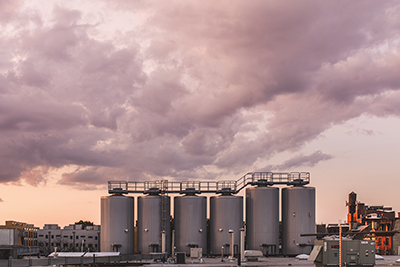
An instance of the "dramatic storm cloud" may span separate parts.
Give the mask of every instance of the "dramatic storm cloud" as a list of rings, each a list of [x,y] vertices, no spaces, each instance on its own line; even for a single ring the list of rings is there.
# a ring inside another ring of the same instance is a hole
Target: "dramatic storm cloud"
[[[396,1],[338,2],[334,1],[93,1],[81,6],[80,2],[46,1],[33,2],[0,0],[0,183],[25,182],[36,185],[47,181],[49,172],[71,168],[60,175],[59,184],[92,188],[112,180],[173,179],[181,180],[202,179],[207,180],[229,175],[236,179],[240,174],[269,167],[273,170],[288,171],[307,168],[336,157],[328,151],[316,150],[306,153],[299,151],[333,126],[364,115],[382,117],[400,116],[400,42],[400,6]],[[291,152],[291,157],[271,164],[270,158],[285,152]]]

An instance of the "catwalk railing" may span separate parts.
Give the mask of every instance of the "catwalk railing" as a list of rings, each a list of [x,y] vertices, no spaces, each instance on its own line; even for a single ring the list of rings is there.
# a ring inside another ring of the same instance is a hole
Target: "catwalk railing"
[[[119,193],[125,194],[130,193],[149,193],[155,190],[156,191],[162,193],[184,193],[190,191],[198,193],[217,193],[230,192],[236,195],[240,190],[249,185],[264,185],[269,186],[277,184],[280,185],[305,185],[310,183],[310,176],[309,172],[286,172],[282,173],[264,172],[252,172],[244,175],[236,181],[232,180],[218,181],[170,181],[166,180],[144,181],[108,181],[108,190],[110,194]]]

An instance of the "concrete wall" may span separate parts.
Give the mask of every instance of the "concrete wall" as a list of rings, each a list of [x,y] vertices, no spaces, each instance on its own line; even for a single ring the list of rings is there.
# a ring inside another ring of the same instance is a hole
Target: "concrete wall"
[[[0,245],[7,246],[12,246],[19,245],[18,242],[18,235],[21,230],[17,229],[0,229]]]

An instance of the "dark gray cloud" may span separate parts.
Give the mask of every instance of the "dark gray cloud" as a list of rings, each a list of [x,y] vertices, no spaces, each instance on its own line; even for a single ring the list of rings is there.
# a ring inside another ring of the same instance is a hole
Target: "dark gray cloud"
[[[187,1],[162,2],[158,1],[104,1],[102,12],[125,12],[137,17],[138,23],[126,32],[116,26],[112,32],[105,32],[105,20],[89,20],[95,15],[82,8],[52,7],[51,18],[41,17],[40,12],[22,8],[20,3],[2,0],[0,4],[0,15],[3,29],[14,29],[0,34],[0,174],[0,183],[15,182],[24,180],[34,185],[45,182],[48,172],[71,165],[75,170],[62,175],[60,183],[85,189],[92,189],[105,184],[107,180],[129,180],[169,178],[186,179],[214,179],[221,175],[244,173],[260,168],[259,164],[282,152],[296,152],[329,128],[365,114],[382,117],[399,115],[400,58],[398,54],[400,30],[399,3],[390,1],[381,2],[371,1],[345,3],[334,1],[301,1],[288,5],[281,1],[228,1],[205,2]],[[299,167],[309,167],[334,157],[320,150],[310,155],[296,157],[269,168],[283,170]],[[116,21],[108,21],[109,30]]]

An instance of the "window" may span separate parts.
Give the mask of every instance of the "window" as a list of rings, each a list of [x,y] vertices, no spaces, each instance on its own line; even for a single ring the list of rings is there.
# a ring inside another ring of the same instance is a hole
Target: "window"
[[[95,240],[97,240],[97,236],[95,236]]]
[[[48,236],[48,235],[46,235],[45,237],[47,240]]]
[[[51,235],[51,239],[54,239],[54,235]]]
[[[76,239],[79,239],[79,236],[76,236]]]
[[[73,237],[71,235],[70,237],[71,241]]]
[[[43,235],[39,235],[39,237],[43,237]]]
[[[88,238],[93,238],[93,236],[88,236]]]

